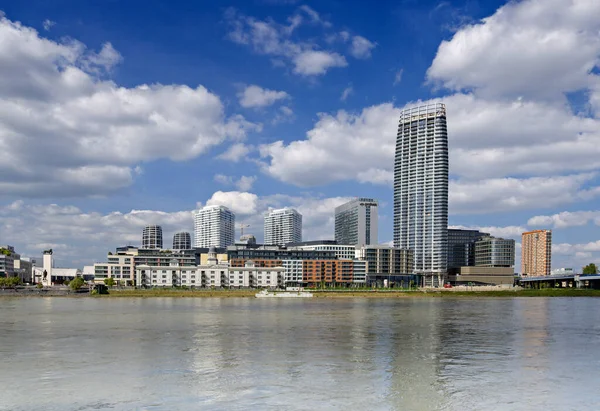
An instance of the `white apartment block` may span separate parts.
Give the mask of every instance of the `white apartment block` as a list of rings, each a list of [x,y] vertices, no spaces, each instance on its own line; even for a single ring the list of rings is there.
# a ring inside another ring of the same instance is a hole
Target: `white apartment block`
[[[224,264],[213,264],[197,266],[180,266],[177,260],[173,259],[169,267],[159,266],[140,265],[136,267],[136,282],[139,287],[162,287],[185,286],[192,288],[198,287],[209,288],[213,287],[218,288],[222,287],[223,283],[227,281],[229,267]]]
[[[353,262],[353,283],[360,284],[364,284],[366,283],[368,268],[368,261],[358,260],[354,259]]]
[[[296,259],[298,260],[282,260],[285,275],[284,280],[285,284],[288,285],[301,284],[303,281],[303,260]]]
[[[234,244],[235,240],[235,216],[227,207],[215,205],[207,206],[194,212],[194,247],[220,247],[224,248]]]
[[[281,288],[284,286],[285,274],[285,269],[282,267],[273,267],[269,268],[263,267],[256,267],[253,261],[247,261],[244,267],[231,267],[228,274],[229,284],[224,284],[224,286],[239,288],[245,288],[249,287],[256,288]]]
[[[264,243],[267,245],[284,245],[290,243],[302,242],[302,215],[294,209],[288,208],[282,208],[284,209],[271,210],[264,215]]]

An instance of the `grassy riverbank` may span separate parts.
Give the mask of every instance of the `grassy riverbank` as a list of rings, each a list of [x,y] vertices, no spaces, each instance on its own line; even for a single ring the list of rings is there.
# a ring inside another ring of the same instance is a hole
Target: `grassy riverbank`
[[[467,297],[600,297],[600,290],[580,289],[570,289],[508,290],[480,291],[424,290],[341,290],[310,290],[316,298],[404,298],[444,298]],[[199,297],[243,298],[254,297],[256,290],[191,290],[169,289],[150,289],[122,290],[112,289],[108,295],[96,296],[100,298],[127,297]]]

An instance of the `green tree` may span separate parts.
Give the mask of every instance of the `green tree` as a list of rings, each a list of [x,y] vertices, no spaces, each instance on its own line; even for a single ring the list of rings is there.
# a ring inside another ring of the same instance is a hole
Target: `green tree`
[[[114,278],[111,277],[109,278],[104,279],[104,284],[108,286],[109,287],[113,287],[115,284],[115,282]]]
[[[591,263],[583,267],[583,274],[596,274],[598,273],[598,269],[596,265],[593,263]]]
[[[43,287],[42,283],[37,283],[36,286],[38,289],[44,288]]]
[[[21,283],[21,281],[19,277],[2,277],[4,278],[0,278],[0,287],[7,287],[12,288]]]
[[[77,290],[83,286],[85,282],[82,277],[77,277],[70,281],[69,285],[72,290]]]

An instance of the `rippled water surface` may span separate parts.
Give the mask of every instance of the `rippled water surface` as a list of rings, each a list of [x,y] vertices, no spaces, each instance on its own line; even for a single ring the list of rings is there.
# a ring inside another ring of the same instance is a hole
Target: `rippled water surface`
[[[452,299],[358,299],[268,300],[246,299],[99,299],[24,298],[0,300],[0,410],[244,410],[251,409],[302,410],[329,409],[364,410],[600,410],[600,299],[580,298]]]

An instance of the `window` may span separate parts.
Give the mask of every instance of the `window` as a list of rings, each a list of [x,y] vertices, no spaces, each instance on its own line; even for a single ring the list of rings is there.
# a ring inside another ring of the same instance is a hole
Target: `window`
[[[191,283],[195,283],[195,280],[191,280]]]

